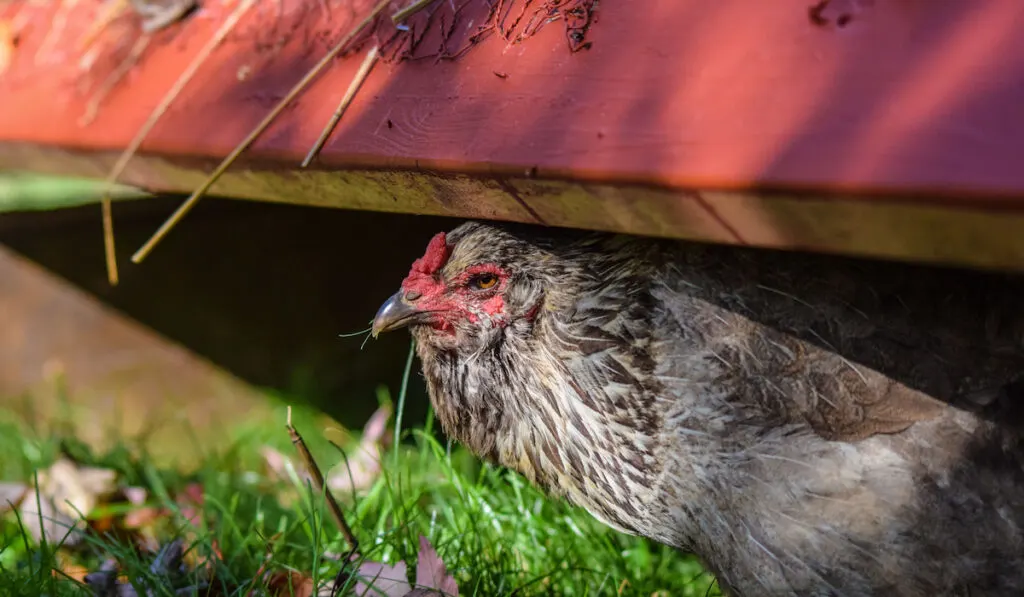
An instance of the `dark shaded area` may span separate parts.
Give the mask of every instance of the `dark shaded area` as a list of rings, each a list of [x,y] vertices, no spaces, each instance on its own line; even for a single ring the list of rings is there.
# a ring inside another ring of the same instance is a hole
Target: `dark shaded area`
[[[346,425],[360,426],[376,407],[375,389],[384,383],[396,398],[410,340],[407,333],[386,334],[360,348],[365,336],[339,338],[341,334],[367,329],[378,306],[397,289],[413,260],[420,255],[432,234],[459,224],[454,220],[212,199],[205,201],[140,265],[131,264],[130,257],[180,201],[179,197],[115,204],[115,225],[121,275],[121,285],[111,289],[106,280],[98,205],[46,213],[5,214],[0,225],[0,241],[103,300],[108,305],[194,351],[249,382],[320,407]],[[419,421],[426,413],[425,391],[416,362],[405,421]]]
[[[957,566],[936,570],[936,584],[946,587],[951,595],[1004,595],[1019,594],[1019,576],[1020,556],[1024,554],[1017,529],[1024,527],[1024,511],[1021,507],[1021,489],[1024,485],[1024,451],[1019,433],[991,428],[975,433],[973,438],[962,450],[953,464],[951,474],[938,475],[922,471],[919,476],[917,502],[931,505],[942,517],[924,515],[920,510],[908,509],[905,515],[912,523],[906,528],[913,529],[911,539],[918,542],[916,562],[935,561],[935,555],[928,545],[935,545],[935,537],[955,538],[962,557]],[[950,521],[944,525],[935,525],[937,520]],[[960,489],[951,493],[950,488]]]
[[[725,310],[738,313],[771,328],[876,371],[904,385],[1010,428],[1022,420],[1024,380],[1024,312],[1019,305],[1024,291],[1024,275],[789,251],[707,246],[681,259],[699,289],[692,294]],[[859,416],[871,420],[871,402],[858,405]],[[858,388],[857,377],[842,380],[847,387]]]

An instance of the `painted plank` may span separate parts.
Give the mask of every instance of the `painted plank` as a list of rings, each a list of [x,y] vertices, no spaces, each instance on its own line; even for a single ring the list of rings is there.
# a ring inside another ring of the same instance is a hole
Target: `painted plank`
[[[335,63],[255,145],[217,194],[349,208],[503,219],[770,246],[779,246],[989,267],[1022,268],[1021,213],[1024,209],[1024,120],[1018,116],[1024,101],[1024,41],[1016,32],[1024,22],[1024,4],[1011,0],[832,0],[828,3],[677,0],[653,0],[643,3],[601,2],[589,34],[590,50],[570,52],[562,23],[550,23],[523,43],[509,44],[493,35],[454,61],[419,60],[380,65],[373,71],[311,171],[297,167],[358,68],[362,51]],[[185,22],[158,33],[138,63],[104,101],[91,124],[80,123],[88,101],[137,40],[131,16],[121,17],[85,51],[80,42],[104,4],[96,0],[37,4],[19,0],[0,9],[19,41],[0,80],[0,164],[6,168],[53,169],[58,162],[75,174],[103,175],[114,150],[123,149],[176,78],[235,5],[211,1]],[[123,181],[153,190],[188,192],[227,153],[325,50],[369,9],[369,2],[283,0],[259,3],[228,42],[213,54],[142,147],[145,155],[131,164]],[[435,17],[420,48],[439,48],[441,31],[451,29],[454,48],[487,20],[487,1],[467,0],[457,19]],[[437,15],[456,4],[439,1]],[[511,20],[523,5],[511,2]]]

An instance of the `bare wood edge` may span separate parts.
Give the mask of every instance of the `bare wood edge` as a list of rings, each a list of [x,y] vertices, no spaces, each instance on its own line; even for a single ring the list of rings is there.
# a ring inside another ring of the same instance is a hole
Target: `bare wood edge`
[[[640,186],[475,175],[453,172],[354,169],[330,171],[301,169],[259,168],[246,163],[224,173],[212,190],[219,197],[346,209],[521,222],[758,247],[799,250],[979,269],[1024,271],[1024,210],[993,210],[966,202],[954,205],[928,197],[835,195],[799,193],[670,189]],[[118,155],[113,153],[89,153],[26,144],[0,143],[0,163],[4,168],[102,178]],[[154,192],[186,194],[207,178],[209,170],[193,160],[138,154],[120,180]]]

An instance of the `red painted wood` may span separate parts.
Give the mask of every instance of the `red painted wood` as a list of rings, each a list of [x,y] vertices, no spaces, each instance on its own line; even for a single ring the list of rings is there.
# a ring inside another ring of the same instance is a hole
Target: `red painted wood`
[[[536,167],[538,174],[613,182],[637,181],[683,187],[772,187],[941,194],[968,201],[1021,205],[1024,180],[1024,2],[1015,0],[845,0],[853,18],[845,26],[812,24],[809,1],[757,2],[746,0],[602,0],[590,37],[592,49],[571,54],[558,22],[516,47],[492,37],[455,62],[423,61],[376,67],[323,153],[322,166],[432,167],[467,172],[519,173]],[[59,40],[37,65],[32,60],[63,4],[35,7],[19,0],[0,8],[0,19],[21,19],[20,43],[0,83],[0,139],[87,149],[122,149],[229,9],[213,1],[181,27],[162,32],[140,65],[110,97],[91,126],[79,127],[85,89],[94,89],[115,63],[109,56],[90,72],[79,72],[73,44],[100,2],[80,0]],[[263,0],[232,41],[214,55],[144,145],[145,151],[190,156],[223,156],[327,48],[316,32],[339,36],[355,22],[340,2],[333,2],[330,22],[318,12],[319,0],[282,0],[286,15],[279,18],[271,0]],[[254,146],[251,157],[290,167],[297,164],[319,133],[359,65],[359,56],[340,61]],[[122,54],[130,43],[125,23],[103,38]],[[467,10],[479,24],[485,0],[471,0]],[[288,39],[280,51],[256,47]]]

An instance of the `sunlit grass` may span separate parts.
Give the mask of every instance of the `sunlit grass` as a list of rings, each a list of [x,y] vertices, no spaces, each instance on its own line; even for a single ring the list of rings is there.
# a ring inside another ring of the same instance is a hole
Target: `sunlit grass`
[[[547,499],[513,472],[480,463],[462,448],[441,442],[431,416],[424,428],[401,429],[402,445],[384,455],[382,473],[370,487],[356,495],[337,496],[362,545],[362,556],[375,561],[415,563],[420,534],[428,537],[460,585],[460,595],[668,595],[689,596],[718,595],[712,580],[694,559],[666,547],[610,530],[580,510]],[[171,495],[190,481],[200,483],[206,495],[202,522],[187,535],[200,561],[219,549],[212,595],[246,595],[261,569],[293,569],[328,580],[338,573],[339,562],[323,554],[342,554],[347,547],[323,510],[323,499],[301,483],[270,482],[260,471],[260,447],[268,445],[290,455],[295,453],[284,430],[284,404],[280,428],[241,422],[229,432],[236,438],[231,450],[208,455],[200,468],[190,473],[153,467],[139,447],[122,443],[104,454],[95,454],[74,439],[42,436],[17,421],[0,421],[0,479],[25,481],[36,470],[47,467],[62,449],[80,461],[119,470],[124,483],[146,487],[152,499],[176,509]],[[12,595],[89,595],[89,589],[53,570],[60,568],[56,546],[33,544],[15,516],[9,515],[0,521],[0,593]],[[76,551],[76,558],[92,570],[111,554],[129,564],[129,575],[145,585],[149,565],[118,538],[92,535]],[[343,457],[322,438],[316,412],[297,408],[293,420],[323,469],[344,465]]]

